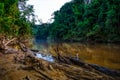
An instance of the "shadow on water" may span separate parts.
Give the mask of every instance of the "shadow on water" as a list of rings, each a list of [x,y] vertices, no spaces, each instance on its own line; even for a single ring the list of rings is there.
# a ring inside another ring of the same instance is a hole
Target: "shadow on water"
[[[120,45],[110,44],[87,44],[75,42],[69,43],[64,42],[59,45],[58,45],[55,43],[50,43],[46,41],[42,40],[39,40],[34,42],[35,45],[33,47],[34,49],[38,49],[38,50],[42,51],[42,52],[47,54],[51,56],[45,58],[45,59],[47,58],[51,60],[52,61],[53,61],[51,54],[55,56],[57,55],[55,51],[56,49],[57,48],[58,48],[61,55],[67,56],[71,56],[76,57],[76,55],[81,59],[88,63],[100,65],[111,69],[115,69],[120,70]],[[41,57],[43,55],[37,54]]]

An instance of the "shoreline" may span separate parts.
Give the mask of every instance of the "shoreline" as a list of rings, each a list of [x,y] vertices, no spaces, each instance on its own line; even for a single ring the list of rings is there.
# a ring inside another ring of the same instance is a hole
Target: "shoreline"
[[[117,72],[112,70],[107,70],[109,69],[99,66],[90,64],[82,62],[73,58],[72,58],[65,56],[59,56],[59,59],[57,56],[56,59],[58,61],[52,62],[50,62],[40,58],[36,58],[33,54],[33,53],[37,53],[32,50],[32,52],[29,48],[27,52],[21,51],[19,53],[15,53],[9,54],[0,53],[1,54],[0,67],[0,76],[2,80],[13,80],[20,79],[35,80],[40,79],[40,80],[44,79],[55,80],[55,79],[59,80],[63,79],[62,80],[72,79],[70,80],[88,79],[98,80],[100,79],[104,80],[108,79],[115,80],[120,79],[120,73],[118,70]],[[4,76],[6,77],[1,77]],[[38,76],[35,76],[36,75]]]

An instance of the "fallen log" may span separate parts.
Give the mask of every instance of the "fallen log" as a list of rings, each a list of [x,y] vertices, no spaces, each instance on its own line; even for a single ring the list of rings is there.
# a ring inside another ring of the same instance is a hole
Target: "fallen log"
[[[111,70],[107,68],[93,64],[90,64],[88,65],[95,69],[108,75],[113,76],[120,76],[120,72],[114,71],[116,70]]]
[[[88,67],[84,67],[85,64],[83,64],[83,62],[82,61],[82,65],[83,66],[79,65],[75,66],[71,64],[59,63],[49,62],[45,60],[36,58],[32,56],[30,56],[26,57],[27,60],[24,61],[28,63],[31,65],[31,68],[30,67],[29,65],[30,70],[31,69],[35,70],[37,72],[38,72],[43,75],[48,77],[49,80],[50,78],[53,79],[45,72],[49,72],[47,71],[51,70],[49,71],[53,70],[51,71],[59,70],[65,73],[63,74],[65,75],[69,78],[71,79],[75,79],[78,80],[83,78],[90,79],[92,77],[93,80],[96,79],[108,80],[106,79],[114,80],[111,75],[105,74],[103,72],[99,71],[88,65],[86,65],[90,67],[88,70]],[[78,65],[79,63],[80,62],[80,65],[81,63],[79,60],[77,63]],[[90,70],[93,69],[95,70]],[[27,59],[28,57],[29,59]]]
[[[93,70],[99,73],[101,73],[99,72],[103,73],[107,75],[114,76],[120,76],[120,72],[114,71],[116,70],[111,70],[107,68],[97,65],[93,64],[89,64],[85,62],[80,60],[81,59],[77,59],[74,57],[66,57],[62,56],[61,58],[63,58],[68,61],[70,62],[68,63],[72,63],[71,64],[79,66],[87,69],[91,70],[95,69]],[[65,63],[64,61],[63,63]],[[58,58],[58,60],[59,60],[59,59]],[[61,60],[60,59],[60,61],[61,61]]]

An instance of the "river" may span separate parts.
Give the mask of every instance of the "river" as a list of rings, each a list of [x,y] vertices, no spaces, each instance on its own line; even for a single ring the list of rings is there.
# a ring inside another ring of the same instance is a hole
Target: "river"
[[[44,53],[48,55],[57,55],[55,51],[57,49],[58,49],[60,54],[65,56],[69,56],[76,57],[78,56],[78,58],[86,62],[91,64],[95,64],[106,67],[111,69],[120,70],[120,45],[114,44],[94,44],[82,43],[76,42],[68,43],[64,42],[59,44],[54,43],[46,42],[42,40],[38,40],[40,41],[34,42],[34,44],[33,48],[36,49],[37,49]]]

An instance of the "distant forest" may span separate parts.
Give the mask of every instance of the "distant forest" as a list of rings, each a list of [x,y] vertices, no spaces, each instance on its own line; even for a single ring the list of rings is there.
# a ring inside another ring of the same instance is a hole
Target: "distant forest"
[[[103,42],[120,42],[120,0],[72,0],[72,1],[65,4],[60,8],[60,10],[54,12],[54,22],[52,23],[44,23],[40,25],[34,25],[33,28],[33,34],[37,36],[35,37],[38,39],[50,39],[66,41],[86,41]]]

